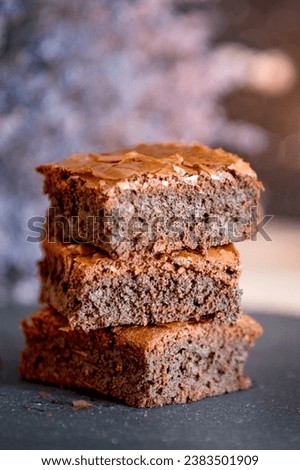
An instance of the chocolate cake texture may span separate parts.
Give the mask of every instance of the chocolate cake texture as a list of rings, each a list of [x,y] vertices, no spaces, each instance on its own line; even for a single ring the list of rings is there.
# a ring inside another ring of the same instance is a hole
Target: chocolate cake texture
[[[49,195],[51,206],[48,216],[48,235],[57,240],[87,243],[108,252],[111,256],[128,258],[132,252],[168,253],[176,250],[189,249],[206,253],[209,247],[223,245],[236,241],[248,239],[256,232],[260,192],[263,188],[249,164],[238,157],[221,149],[214,149],[198,144],[169,143],[165,144],[141,144],[134,147],[103,154],[75,154],[63,161],[38,166],[37,170],[44,175],[44,191]]]
[[[206,256],[196,252],[181,251],[169,254],[158,254],[151,256],[132,257],[126,260],[113,259],[104,253],[85,245],[75,244],[52,243],[44,241],[43,245],[44,259],[40,262],[41,302],[50,305],[67,318],[72,328],[81,328],[86,331],[102,327],[129,325],[142,325],[180,321],[197,321],[203,318],[209,318],[215,321],[232,321],[241,315],[241,291],[239,287],[240,266],[239,255],[233,244],[221,247],[210,248]]]
[[[66,319],[52,309],[46,307],[23,321],[22,326],[26,339],[26,346],[21,358],[20,375],[26,380],[42,382],[58,386],[91,391],[118,399],[131,406],[144,407],[151,407],[174,403],[183,403],[248,388],[252,383],[243,370],[249,349],[253,346],[255,338],[261,335],[263,329],[252,319],[246,315],[231,324],[225,323],[219,325],[206,321],[194,323],[180,322],[154,326],[138,327],[106,328],[88,332],[81,330],[71,330]]]

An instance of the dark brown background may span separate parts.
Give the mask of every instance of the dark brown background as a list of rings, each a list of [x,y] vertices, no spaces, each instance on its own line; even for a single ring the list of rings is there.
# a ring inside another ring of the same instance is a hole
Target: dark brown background
[[[223,100],[229,117],[233,119],[243,119],[262,126],[270,134],[270,143],[266,150],[257,156],[253,162],[268,191],[266,198],[266,210],[271,213],[295,218],[300,216],[300,26],[300,2],[293,0],[262,0],[240,1],[228,0],[221,3],[226,13],[228,22],[227,26],[219,38],[220,41],[228,40],[241,42],[251,47],[260,49],[277,48],[286,52],[294,61],[298,75],[296,82],[290,91],[280,96],[274,97],[243,90],[239,90],[232,93]]]

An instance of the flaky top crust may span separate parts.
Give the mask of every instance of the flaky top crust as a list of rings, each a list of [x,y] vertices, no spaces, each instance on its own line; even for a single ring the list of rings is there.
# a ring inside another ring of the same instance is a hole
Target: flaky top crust
[[[119,150],[109,153],[81,153],[72,155],[63,161],[38,166],[37,171],[45,175],[55,169],[65,171],[67,176],[80,176],[95,184],[103,179],[107,184],[114,185],[121,181],[142,175],[170,176],[169,175],[197,177],[203,171],[211,176],[218,175],[223,171],[230,171],[249,176],[257,181],[256,173],[251,168],[249,164],[237,156],[220,149],[212,149],[198,143],[187,144],[181,143],[160,143],[156,144],[140,144],[134,147]]]
[[[167,261],[181,264],[198,263],[205,261],[222,263],[226,265],[231,265],[238,266],[240,260],[239,253],[233,244],[226,245],[209,248],[206,255],[201,254],[200,252],[194,251],[183,250],[172,253],[168,253],[160,255],[161,261]],[[111,265],[116,262],[103,252],[83,244],[65,244],[67,243],[49,241],[45,240],[42,244],[43,249],[47,252],[49,250],[60,255],[70,256],[85,265],[95,266],[98,263],[107,264]],[[136,260],[137,264],[139,262],[140,254]],[[151,263],[151,259],[147,258],[147,263]]]
[[[78,340],[81,341],[88,337],[94,341],[96,348],[97,343],[102,344],[107,344],[113,340],[115,344],[124,345],[126,344],[144,351],[151,351],[155,346],[163,343],[173,338],[183,337],[187,335],[196,335],[201,337],[205,340],[208,336],[214,335],[226,338],[233,337],[242,337],[250,344],[263,333],[262,327],[251,317],[245,315],[231,324],[221,324],[217,325],[208,320],[204,320],[200,322],[176,322],[158,325],[119,327],[111,328],[103,328],[86,333],[80,330],[72,330],[68,325],[67,319],[59,314],[50,307],[44,307],[29,317],[25,318],[22,322],[22,328],[27,338],[41,337],[44,336],[49,338],[61,331],[67,334],[73,334],[78,336]]]

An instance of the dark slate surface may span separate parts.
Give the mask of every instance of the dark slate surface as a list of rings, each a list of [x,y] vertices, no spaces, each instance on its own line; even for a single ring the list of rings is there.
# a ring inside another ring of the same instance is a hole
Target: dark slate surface
[[[19,380],[17,374],[17,363],[23,340],[17,325],[21,316],[28,313],[28,309],[16,307],[0,311],[1,330],[0,335],[0,354],[2,361],[0,373],[0,449],[300,449],[300,319],[276,316],[258,316],[265,329],[265,334],[258,342],[249,359],[247,370],[254,380],[254,386],[251,390],[209,399],[186,405],[176,405],[150,410],[130,408],[108,400],[98,399],[42,385],[25,383]],[[92,402],[92,408],[75,411],[71,402],[80,398]],[[39,394],[42,389],[48,394],[45,398]]]

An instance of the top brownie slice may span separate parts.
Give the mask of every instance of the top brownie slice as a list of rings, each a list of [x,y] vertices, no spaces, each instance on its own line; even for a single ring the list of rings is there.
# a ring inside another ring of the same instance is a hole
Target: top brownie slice
[[[44,175],[44,191],[49,195],[51,203],[48,219],[48,235],[59,241],[88,243],[104,250],[113,256],[127,256],[132,252],[151,251],[155,253],[186,249],[197,249],[205,253],[209,247],[247,239],[256,231],[260,190],[262,186],[251,166],[240,158],[221,149],[212,149],[196,143],[189,145],[177,143],[165,144],[141,144],[135,147],[102,154],[75,154],[63,161],[39,166],[37,170]]]

